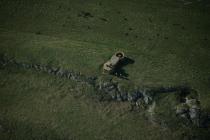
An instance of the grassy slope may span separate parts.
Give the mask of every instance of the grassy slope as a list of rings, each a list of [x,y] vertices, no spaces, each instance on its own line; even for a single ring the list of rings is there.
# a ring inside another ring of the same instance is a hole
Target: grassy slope
[[[178,85],[186,83],[196,89],[200,95],[202,105],[206,110],[210,110],[209,78],[210,66],[210,53],[209,44],[210,26],[208,3],[204,1],[200,2],[193,2],[193,4],[184,6],[182,2],[165,0],[163,1],[129,0],[117,1],[102,1],[100,2],[92,0],[85,1],[81,0],[77,1],[69,0],[71,1],[30,0],[32,1],[20,0],[13,1],[7,0],[0,0],[0,53],[6,53],[10,56],[14,56],[20,61],[25,61],[35,63],[48,64],[78,71],[88,75],[100,75],[99,65],[100,65],[117,50],[122,50],[130,57],[135,60],[135,63],[126,67],[126,71],[129,75],[130,81],[138,85],[150,85],[154,86],[165,85]],[[107,123],[104,129],[111,129],[126,136],[126,127],[134,130],[131,136],[141,137],[140,132],[142,128],[149,129],[143,121],[136,123],[129,121],[129,116],[125,116],[128,123],[119,124],[125,128],[121,133],[115,125]],[[1,97],[10,98],[5,95],[9,84],[10,90],[14,90],[21,85],[12,83],[13,79],[11,78],[6,85],[1,87]],[[37,91],[32,91],[30,98],[34,97],[37,100],[45,93],[54,92],[54,86],[46,87],[44,86],[42,91],[37,90],[40,97],[35,97],[32,93]],[[99,121],[91,129],[85,131],[96,131],[96,137],[108,135],[98,128],[104,121]],[[90,12],[93,16],[88,18],[78,17],[78,14],[82,11]],[[43,109],[40,114],[44,114],[48,116],[47,108],[44,103],[34,107]],[[40,88],[38,80],[33,74],[29,74],[31,77],[37,79],[33,83],[36,88]],[[97,116],[101,118],[103,114],[92,114],[86,121]],[[56,122],[60,119],[55,117],[53,122],[62,126],[62,122]],[[14,96],[14,101],[7,104],[17,103],[19,97]],[[15,113],[9,112],[7,117],[14,117]],[[2,74],[1,79],[8,79],[5,77],[11,74]],[[35,128],[34,119],[29,116],[25,118],[34,120],[31,123]],[[30,107],[21,113],[26,114],[26,110],[31,115]],[[21,107],[13,106],[13,110],[21,110]],[[74,133],[78,133],[79,126],[75,126]],[[76,138],[86,134],[85,132],[80,134],[75,134]],[[80,111],[77,111],[75,119],[80,116]],[[24,73],[16,79],[20,80],[24,77]],[[37,78],[46,79],[45,75],[41,75]],[[21,95],[29,92],[23,89]],[[66,105],[59,107],[64,109],[68,104],[66,100]],[[82,112],[86,112],[85,108],[81,107]],[[84,102],[75,100],[71,99],[73,102]],[[160,133],[153,130],[154,135]],[[101,18],[106,18],[107,22],[100,19]],[[60,101],[55,98],[55,104]],[[18,90],[10,93],[17,94]],[[14,121],[21,122],[21,118]],[[25,76],[26,81],[31,79]],[[73,103],[68,106],[73,106],[77,103]],[[29,102],[22,99],[23,103]],[[84,124],[81,122],[76,119],[76,122]],[[65,110],[62,114],[65,118]],[[106,122],[111,118],[107,117]],[[0,105],[4,108],[4,103]],[[68,86],[61,87],[66,89]],[[46,80],[44,85],[48,83]],[[66,128],[71,129],[67,125]],[[70,119],[65,120],[70,122]],[[62,129],[57,130],[62,132]],[[89,132],[90,135],[94,132]],[[40,118],[47,118],[44,116]],[[137,120],[134,116],[133,119]]]
[[[128,113],[130,107],[125,104],[115,103],[110,104],[95,102],[92,100],[87,99],[84,95],[94,91],[91,87],[87,89],[86,85],[80,85],[68,80],[64,80],[51,76],[46,75],[42,73],[35,73],[32,71],[25,71],[19,70],[7,69],[5,70],[1,70],[0,78],[2,79],[1,84],[1,102],[0,106],[1,112],[0,121],[4,131],[0,133],[3,138],[20,139],[64,139],[72,138],[79,139],[139,139],[143,138],[147,139],[156,138],[160,138],[167,139],[168,135],[175,139],[177,134],[173,134],[169,128],[169,130],[165,130],[159,126],[153,126],[138,113]]]

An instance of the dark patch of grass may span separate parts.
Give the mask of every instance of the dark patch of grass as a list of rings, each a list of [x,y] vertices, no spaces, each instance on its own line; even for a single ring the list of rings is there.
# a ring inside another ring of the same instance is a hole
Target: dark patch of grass
[[[105,22],[107,22],[109,21],[105,18],[98,18],[101,20]]]

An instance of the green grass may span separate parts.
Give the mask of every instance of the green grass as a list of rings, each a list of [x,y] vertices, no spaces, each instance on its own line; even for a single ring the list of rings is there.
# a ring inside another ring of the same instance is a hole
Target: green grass
[[[150,0],[139,0],[103,1],[89,0],[85,1],[79,0],[65,0],[61,1],[51,0],[0,0],[0,54],[6,54],[21,62],[34,63],[68,69],[88,75],[102,76],[100,66],[116,51],[120,50],[125,52],[126,56],[135,60],[135,64],[127,65],[124,69],[129,75],[129,82],[115,77],[114,79],[120,83],[128,87],[135,86],[149,86],[153,87],[166,86],[173,86],[187,84],[198,92],[202,108],[206,111],[210,112],[210,80],[209,82],[210,74],[210,37],[209,3],[207,0],[197,1],[192,1],[192,4],[186,5],[181,1],[176,1],[164,0],[160,1]],[[33,71],[13,70],[6,70],[0,70],[0,79],[1,83],[0,94],[0,112],[4,125],[13,132],[8,132],[1,134],[7,139],[29,139],[33,137],[36,139],[52,138],[63,139],[67,138],[82,139],[165,139],[169,137],[173,139],[184,139],[181,133],[187,129],[181,128],[177,130],[170,128],[165,131],[161,129],[161,126],[154,126],[147,122],[141,114],[128,112],[127,103],[101,103],[83,95],[91,95],[96,92],[90,87],[55,77],[51,77],[43,73],[38,74]],[[163,96],[159,104],[164,104],[164,100],[169,101],[166,106],[158,107],[159,113],[169,115],[171,110],[167,105],[175,102],[173,97]],[[82,11],[90,12],[93,17],[86,18],[78,16]],[[102,17],[108,20],[106,21],[101,20]],[[174,123],[174,129],[178,126]],[[186,132],[186,135],[191,133]],[[69,89],[76,89],[72,91]]]
[[[0,78],[2,79],[1,84],[1,103],[0,108],[1,112],[0,119],[1,124],[4,130],[3,137],[5,139],[11,138],[12,139],[63,139],[67,138],[84,139],[139,139],[144,138],[149,139],[159,137],[167,140],[167,135],[172,135],[174,139],[176,138],[169,129],[167,133],[161,131],[163,131],[160,126],[152,126],[149,122],[144,119],[144,115],[141,113],[129,112],[129,104],[125,103],[113,103],[99,102],[87,97],[92,92],[94,92],[92,88],[85,85],[81,85],[70,81],[61,79],[41,73],[37,74],[35,71],[12,70],[5,69],[7,70],[1,70]]]

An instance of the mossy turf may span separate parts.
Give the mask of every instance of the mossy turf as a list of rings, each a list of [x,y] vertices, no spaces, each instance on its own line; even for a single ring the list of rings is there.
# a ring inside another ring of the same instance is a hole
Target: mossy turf
[[[153,0],[110,0],[106,1],[90,0],[29,0],[0,0],[0,54],[5,54],[9,57],[14,57],[17,61],[38,64],[48,65],[68,69],[88,75],[101,77],[101,66],[106,60],[118,50],[122,51],[135,62],[123,68],[129,75],[129,80],[125,80],[114,77],[114,80],[129,88],[131,85],[156,87],[188,85],[198,93],[201,106],[206,112],[210,112],[210,16],[210,4],[207,0],[195,1],[191,0],[192,4],[185,1]],[[92,95],[96,92],[92,88],[85,85],[47,75],[47,74],[10,68],[10,69],[0,69],[0,139],[169,139],[184,139],[188,137],[196,139],[205,139],[208,129],[195,129],[196,137],[193,137],[194,132],[184,126],[182,126],[173,119],[168,119],[176,102],[173,96],[161,94],[159,103],[157,101],[157,109],[159,116],[165,114],[166,121],[170,122],[170,128],[163,129],[161,124],[154,125],[147,121],[141,113],[128,112],[130,107],[127,103],[101,103],[96,100],[88,98],[84,95]]]

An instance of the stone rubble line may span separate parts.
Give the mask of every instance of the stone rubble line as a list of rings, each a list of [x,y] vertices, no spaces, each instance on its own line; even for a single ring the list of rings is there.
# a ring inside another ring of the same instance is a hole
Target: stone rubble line
[[[21,62],[17,62],[17,61],[13,59],[9,59],[5,57],[1,58],[0,59],[0,65],[4,67],[8,65],[13,65],[21,68],[28,69],[33,69],[37,71],[46,72],[49,74],[55,75],[61,77],[61,78],[65,78],[73,80],[79,82],[84,82],[89,84],[93,84],[93,81],[94,83],[96,77],[87,77],[81,74],[82,73],[78,73],[68,70],[66,70],[59,68],[47,66],[42,65],[38,64],[30,64]]]
[[[3,57],[3,58],[4,59],[0,58],[0,65],[5,66],[9,64],[12,64],[18,67],[26,69],[33,69],[37,71],[41,71],[46,72],[50,74],[64,78],[70,79],[77,82],[81,82],[86,83],[93,86],[97,90],[102,92],[107,95],[110,95],[113,100],[123,101],[127,101],[136,102],[137,107],[138,105],[138,99],[143,99],[144,103],[148,105],[149,104],[151,104],[153,100],[154,94],[161,93],[167,93],[176,91],[180,91],[189,90],[185,87],[160,87],[155,89],[145,88],[138,89],[134,89],[128,92],[124,91],[121,87],[120,84],[112,81],[106,81],[98,80],[98,78],[93,76],[92,77],[88,77],[80,73],[76,73],[72,71],[66,70],[64,70],[60,68],[56,68],[48,66],[44,66],[37,64],[30,64],[18,62],[13,59],[8,59],[7,57]]]
[[[73,80],[77,82],[81,82],[86,83],[93,86],[98,90],[110,95],[114,100],[123,101],[136,101],[140,98],[143,98],[146,104],[147,104],[151,103],[153,94],[158,93],[162,93],[178,91],[182,91],[187,90],[187,87],[166,87],[168,88],[161,87],[154,89],[145,89],[147,88],[141,89],[137,89],[133,90],[128,93],[122,90],[119,84],[115,82],[109,81],[101,81],[97,82],[98,77],[94,76],[90,76],[88,77],[79,73],[67,70],[64,70],[60,68],[56,68],[48,66],[44,66],[37,64],[30,64],[18,62],[13,59],[9,59],[5,57],[1,58],[0,59],[0,64],[1,66],[5,66],[9,64],[12,64],[18,67],[21,67],[25,69],[33,69],[37,71],[41,71],[46,72],[49,74],[55,75],[61,77],[61,78],[65,78]]]
[[[86,83],[94,87],[96,90],[101,92],[105,95],[109,95],[110,96],[112,100],[123,101],[129,101],[135,103],[135,106],[140,107],[144,107],[148,108],[148,112],[153,115],[153,112],[149,112],[150,107],[154,105],[155,102],[154,97],[159,93],[164,93],[177,92],[177,91],[185,93],[190,91],[189,87],[182,86],[176,87],[170,87],[148,88],[141,88],[134,89],[128,92],[124,91],[121,87],[119,83],[113,82],[112,80],[108,81],[104,81],[100,80],[95,76],[86,76],[80,73],[78,73],[68,70],[64,70],[60,68],[56,68],[48,66],[44,66],[37,64],[30,64],[19,62],[13,59],[10,59],[6,57],[1,57],[0,55],[0,67],[5,67],[8,65],[14,65],[21,68],[28,69],[33,69],[37,71],[41,71],[46,72],[50,74],[64,78],[70,79],[74,81],[79,82]],[[196,120],[196,124],[197,124],[200,111],[200,109],[198,108],[190,108],[188,112],[189,113],[188,118],[192,120]],[[176,114],[184,118],[186,118],[186,110],[183,108],[179,108],[176,110]]]
[[[165,93],[177,91],[183,91],[187,89],[187,87],[181,87],[183,86],[177,87],[170,87],[164,88],[166,87],[160,87],[155,89],[143,88],[139,89],[135,89],[129,92],[127,92],[121,89],[120,84],[112,81],[101,81],[95,76],[86,76],[80,73],[78,73],[68,70],[64,70],[64,69],[47,66],[45,66],[37,64],[31,64],[20,62],[18,62],[14,59],[10,59],[4,56],[5,57],[0,57],[0,65],[4,67],[5,66],[11,64],[21,68],[28,69],[33,69],[37,71],[41,71],[46,72],[50,74],[64,78],[70,79],[74,81],[79,82],[86,83],[93,86],[96,90],[100,91],[107,95],[111,95],[112,100],[125,101],[129,101],[136,102],[137,107],[138,105],[138,99],[143,99],[143,102],[148,105],[152,103],[154,94],[159,93]]]

